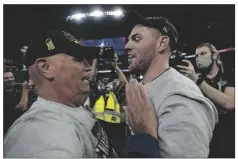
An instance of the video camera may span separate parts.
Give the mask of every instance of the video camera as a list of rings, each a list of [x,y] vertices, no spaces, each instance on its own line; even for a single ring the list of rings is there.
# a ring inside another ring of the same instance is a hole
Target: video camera
[[[99,54],[99,58],[106,60],[112,60],[114,55],[115,51],[111,46],[105,46],[107,47],[102,47],[100,53]]]
[[[183,60],[187,59],[185,60],[195,59],[195,56],[193,55],[187,56],[187,54],[185,53],[179,52],[178,50],[174,50],[173,53],[172,51],[169,59],[169,65],[174,68],[177,69],[176,65],[177,66],[178,65],[187,66],[189,65],[181,60]]]
[[[13,87],[13,92],[16,93],[21,93],[22,92],[23,84],[24,83],[15,83]],[[27,84],[28,90],[29,88],[29,93],[31,93],[35,88],[35,84]]]

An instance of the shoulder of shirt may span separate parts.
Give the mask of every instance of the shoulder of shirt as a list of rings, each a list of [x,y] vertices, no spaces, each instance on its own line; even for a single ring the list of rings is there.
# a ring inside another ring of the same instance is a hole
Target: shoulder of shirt
[[[202,107],[193,107],[189,101],[194,101],[208,108],[214,112],[216,112],[216,109],[214,105],[208,98],[204,97],[204,96],[199,88],[192,80],[181,74],[177,71],[175,69],[171,68],[169,71],[165,72],[166,73],[159,78],[158,77],[157,82],[149,87],[154,90],[149,90],[152,96],[152,100],[158,104],[160,110],[167,106],[162,104],[167,101],[167,103],[169,98],[171,100],[168,101],[173,103],[176,102],[187,104],[191,109],[199,109]],[[172,105],[175,106],[177,105]]]
[[[37,98],[37,99],[32,105],[29,110],[22,115],[17,121],[20,122],[24,122],[26,121],[35,119],[43,121],[58,120],[64,120],[65,122],[65,117],[64,113],[61,112],[65,110],[60,108],[66,107],[68,107],[62,104],[49,101],[46,100],[40,97]],[[69,121],[71,120],[66,120]]]
[[[195,99],[204,100],[205,97],[203,95],[201,91],[197,85],[190,79],[180,73],[174,69],[173,68],[169,68],[171,69],[167,71],[162,75],[160,77],[149,83],[144,87],[147,87],[153,99],[154,98],[158,98],[158,96],[160,96],[160,100],[164,100],[174,95],[181,95],[182,98],[182,96],[185,98]],[[159,90],[161,91],[156,91]]]
[[[192,80],[180,73],[176,70],[173,68],[171,68],[163,74],[158,78],[151,82],[152,85],[154,81],[155,83],[153,84],[157,83],[155,84],[163,84],[163,81],[166,81],[167,82],[167,86],[169,87],[173,87],[180,88],[180,85],[182,89],[183,87],[183,89],[187,87],[191,88],[192,87],[198,90],[200,89],[197,86]]]

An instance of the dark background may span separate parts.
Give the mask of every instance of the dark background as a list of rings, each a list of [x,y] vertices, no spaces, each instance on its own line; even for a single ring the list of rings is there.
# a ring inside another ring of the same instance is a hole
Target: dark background
[[[50,29],[62,29],[71,33],[79,38],[92,39],[96,38],[128,36],[123,21],[123,17],[121,20],[110,18],[105,18],[101,20],[95,20],[91,19],[80,22],[75,21],[65,22],[67,16],[80,12],[90,12],[97,8],[103,11],[109,10],[113,10],[116,8],[121,8],[125,11],[133,10],[145,16],[163,16],[169,19],[174,24],[178,31],[179,35],[179,41],[178,50],[190,54],[194,54],[196,46],[203,42],[209,42],[215,45],[218,49],[222,49],[235,46],[235,5],[158,5],[153,5],[4,5],[4,57],[15,60],[17,63],[21,63],[22,55],[20,48],[24,45],[28,45],[34,36]],[[226,67],[234,67],[234,51],[222,54],[223,61],[224,61],[230,65]],[[126,56],[119,57],[122,62],[122,68],[126,68]]]

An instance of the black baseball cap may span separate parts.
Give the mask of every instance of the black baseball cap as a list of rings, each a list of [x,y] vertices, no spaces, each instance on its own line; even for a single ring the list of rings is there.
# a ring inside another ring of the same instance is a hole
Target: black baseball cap
[[[150,17],[144,17],[136,12],[132,11],[130,11],[127,16],[126,21],[126,25],[129,26],[129,29],[132,29],[135,25],[140,24],[149,27],[158,29],[163,35],[167,35],[170,39],[170,46],[173,51],[176,47],[178,43],[178,33],[175,27],[167,18],[163,17],[158,17],[154,16]]]
[[[80,60],[88,59],[89,60],[93,59],[99,55],[101,47],[97,47],[83,46],[78,39],[77,39],[69,33],[64,31],[56,30],[52,30],[54,31],[49,31],[43,35],[38,37],[31,41],[31,43],[28,48],[25,55],[24,59],[24,63],[27,68],[34,64],[35,60],[41,57],[47,57],[55,55],[60,53],[64,53],[74,57]]]

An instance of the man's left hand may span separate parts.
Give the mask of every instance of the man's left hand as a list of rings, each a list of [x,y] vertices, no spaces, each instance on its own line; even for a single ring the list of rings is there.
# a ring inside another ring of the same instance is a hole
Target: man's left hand
[[[177,65],[178,69],[179,67],[180,69],[179,71],[183,74],[191,79],[195,82],[198,80],[198,76],[195,71],[194,67],[190,61],[188,60],[182,60],[182,61],[187,63],[188,64],[188,68],[187,66]]]
[[[138,83],[135,79],[132,79],[126,86],[126,94],[127,108],[125,105],[123,108],[125,111],[127,118],[128,123],[134,132],[139,133],[146,133],[156,138],[158,138],[158,130],[157,132],[158,124],[158,120],[157,118],[155,109],[153,105],[150,101],[147,93],[146,90],[143,85]]]

